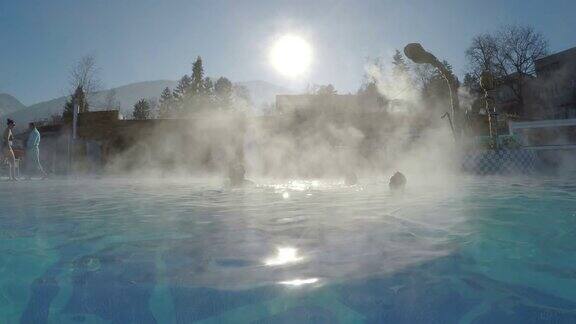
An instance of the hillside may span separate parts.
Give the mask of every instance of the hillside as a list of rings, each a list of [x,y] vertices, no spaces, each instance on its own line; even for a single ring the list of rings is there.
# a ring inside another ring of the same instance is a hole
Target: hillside
[[[22,104],[19,100],[12,96],[8,94],[0,94],[0,116],[2,116],[6,114],[26,108],[26,106]]]
[[[176,83],[172,81],[161,80],[155,81],[140,82],[98,92],[94,94],[89,98],[92,108],[96,110],[105,108],[106,99],[109,95],[111,91],[115,92],[115,100],[120,103],[121,113],[126,113],[131,110],[134,103],[142,98],[150,98],[157,97],[160,92],[167,86],[172,87]],[[51,100],[34,104],[23,110],[15,111],[6,115],[6,116],[22,123],[30,121],[47,119],[54,115],[61,115],[67,97],[60,97]]]
[[[98,92],[91,96],[89,100],[93,109],[98,110],[105,109],[107,100],[111,92],[114,92],[115,101],[119,103],[121,114],[130,115],[134,105],[140,98],[158,98],[163,89],[167,87],[172,89],[176,86],[177,82],[168,80],[155,80],[135,83],[111,89]],[[60,97],[55,99],[35,104],[23,109],[24,105],[18,109],[14,109],[6,113],[4,117],[12,118],[20,123],[24,123],[30,121],[47,119],[54,115],[58,115],[62,113],[63,107],[66,101],[66,97]],[[276,94],[286,94],[292,91],[264,81],[248,81],[246,82],[237,82],[236,84],[244,86],[248,89],[255,109],[259,109],[263,104],[270,103],[274,103]]]

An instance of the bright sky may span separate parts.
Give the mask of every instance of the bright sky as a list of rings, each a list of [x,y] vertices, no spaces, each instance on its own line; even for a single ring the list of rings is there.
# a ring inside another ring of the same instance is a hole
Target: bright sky
[[[139,81],[163,79],[175,80],[191,70],[191,63],[198,54],[203,57],[208,76],[224,75],[235,81],[262,80],[293,88],[303,87],[308,83],[324,84],[331,83],[341,92],[356,91],[361,82],[366,57],[391,56],[395,48],[401,49],[408,42],[419,41],[429,50],[452,63],[459,75],[465,68],[464,52],[473,36],[505,23],[532,24],[548,38],[553,52],[576,46],[576,1],[572,0],[433,0],[336,0],[244,1],[136,0],[0,0],[0,92],[10,93],[27,105],[62,95],[67,87],[68,71],[76,60],[86,54],[95,54],[101,71],[100,76],[106,88]],[[275,38],[286,33],[298,34],[310,43],[315,57],[307,74],[294,81],[272,68],[267,55]]]

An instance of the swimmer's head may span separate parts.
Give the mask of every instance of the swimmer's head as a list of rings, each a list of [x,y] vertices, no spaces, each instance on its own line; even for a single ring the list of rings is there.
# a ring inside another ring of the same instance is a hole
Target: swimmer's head
[[[403,190],[405,187],[407,182],[406,178],[402,173],[397,171],[390,179],[389,184],[389,188],[392,190]]]
[[[243,165],[239,163],[235,163],[230,166],[228,175],[231,183],[233,184],[237,184],[242,183],[245,179],[245,173],[246,173],[245,169]]]
[[[351,171],[349,172],[347,172],[345,176],[345,184],[349,186],[354,185],[355,185],[358,183],[358,179],[355,173]]]

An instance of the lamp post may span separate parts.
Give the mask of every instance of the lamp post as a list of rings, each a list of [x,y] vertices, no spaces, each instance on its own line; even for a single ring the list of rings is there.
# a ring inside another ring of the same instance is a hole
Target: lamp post
[[[453,134],[456,140],[459,138],[463,127],[459,104],[458,93],[458,84],[455,77],[434,55],[427,51],[418,43],[410,43],[404,47],[404,53],[409,59],[418,64],[430,64],[435,67],[446,81],[450,91],[451,111],[451,126],[453,130]],[[453,121],[454,125],[452,125]]]
[[[68,173],[69,175],[73,173],[74,153],[75,146],[77,135],[77,117],[79,108],[75,98],[72,98],[72,128],[70,134],[68,138]]]
[[[493,96],[493,92],[495,87],[494,80],[492,75],[489,71],[485,71],[481,74],[480,81],[480,86],[484,91],[486,104],[485,109],[488,116],[489,128],[489,134],[491,139],[495,144],[495,148],[499,150],[498,135],[498,123],[497,118],[498,114],[496,110],[495,100]]]
[[[74,171],[74,165],[76,146],[78,135],[77,136],[78,128],[78,121],[80,106],[80,98],[85,98],[82,87],[78,87],[75,92],[72,98],[72,128],[70,136],[68,142],[68,152],[69,166],[68,171],[71,175]]]

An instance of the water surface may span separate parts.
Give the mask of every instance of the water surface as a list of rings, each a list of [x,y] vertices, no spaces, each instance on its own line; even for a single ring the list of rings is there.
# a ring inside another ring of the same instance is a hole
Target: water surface
[[[575,323],[576,315],[576,181],[552,179],[464,178],[455,183],[427,183],[411,187],[402,195],[391,195],[384,180],[364,180],[359,187],[319,181],[265,182],[255,188],[225,189],[219,181],[113,179],[36,181],[16,183],[0,182],[0,323],[285,323]]]

